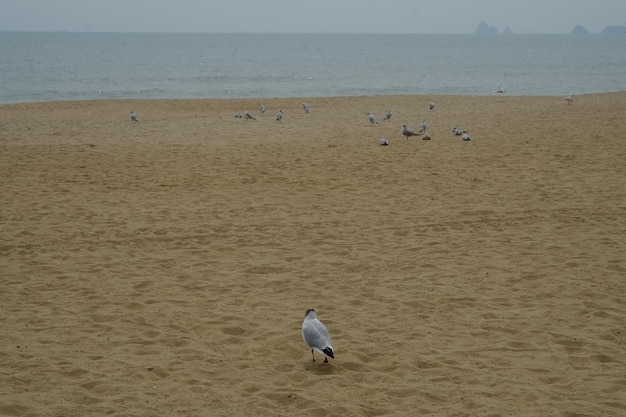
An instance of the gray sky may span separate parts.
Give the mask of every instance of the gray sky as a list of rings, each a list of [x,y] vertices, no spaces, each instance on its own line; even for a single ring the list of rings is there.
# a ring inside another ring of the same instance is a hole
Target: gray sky
[[[581,24],[591,33],[601,32],[606,25],[626,25],[626,0],[356,0],[43,0],[0,0],[0,31],[83,31],[106,32],[187,32],[322,33],[472,33],[482,20],[501,31],[508,26],[515,33],[569,33],[576,24]]]

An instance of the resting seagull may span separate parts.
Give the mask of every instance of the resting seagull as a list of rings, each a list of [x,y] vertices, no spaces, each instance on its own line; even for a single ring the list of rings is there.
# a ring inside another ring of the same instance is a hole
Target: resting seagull
[[[407,139],[411,136],[415,136],[416,134],[413,130],[407,127],[406,124],[404,124],[402,125],[402,129],[401,131],[403,136],[407,137],[405,138]]]
[[[367,113],[370,124],[371,125],[372,125],[378,124],[376,117],[370,112],[368,113]]]
[[[321,354],[325,355],[324,363],[328,363],[328,357],[334,358],[334,353],[328,331],[325,325],[317,319],[316,312],[312,307],[306,310],[304,321],[302,324],[302,336],[304,341],[311,349],[313,361],[315,363],[314,350]]]
[[[463,130],[457,127],[453,127],[451,130],[454,135],[459,136],[463,134],[464,132]]]

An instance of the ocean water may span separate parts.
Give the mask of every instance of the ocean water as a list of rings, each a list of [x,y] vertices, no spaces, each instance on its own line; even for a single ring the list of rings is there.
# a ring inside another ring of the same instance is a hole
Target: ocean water
[[[52,33],[0,32],[0,103],[60,100],[151,98],[249,98],[430,94],[489,95],[500,85],[511,95],[566,95],[626,90],[626,35],[522,35],[324,34],[184,34],[132,33]]]

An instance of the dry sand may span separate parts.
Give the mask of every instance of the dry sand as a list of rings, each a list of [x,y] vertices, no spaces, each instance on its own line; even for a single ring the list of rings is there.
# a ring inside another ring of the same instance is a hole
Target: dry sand
[[[2,203],[0,241],[0,416],[512,416],[605,417],[626,415],[626,92],[577,96],[570,105],[561,97],[386,96],[350,98],[306,98],[312,112],[304,114],[301,98],[264,100],[268,113],[258,114],[258,100],[168,100],[37,103],[0,106],[0,186]],[[314,307],[331,332],[337,357],[328,365],[312,362],[299,330],[306,307]],[[403,121],[415,129],[426,118],[433,140],[404,139],[399,132]],[[449,131],[454,125],[469,131],[473,140],[464,143]],[[232,115],[248,109],[258,120],[245,121]],[[373,111],[380,125],[370,126],[366,113]],[[282,123],[273,121],[279,107],[286,114]],[[129,111],[137,111],[141,122],[131,124]],[[378,137],[387,136],[391,146],[379,147]],[[381,121],[387,109],[394,111],[390,122]]]

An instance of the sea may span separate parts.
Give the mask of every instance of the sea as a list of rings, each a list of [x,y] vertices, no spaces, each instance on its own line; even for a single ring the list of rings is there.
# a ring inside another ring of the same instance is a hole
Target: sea
[[[501,85],[507,95],[575,95],[626,90],[626,35],[587,34],[581,35],[561,34],[538,35],[530,34],[495,35],[463,34],[301,34],[140,33],[0,32],[0,103],[38,102],[59,100],[249,98],[358,96],[375,95],[490,95]]]

